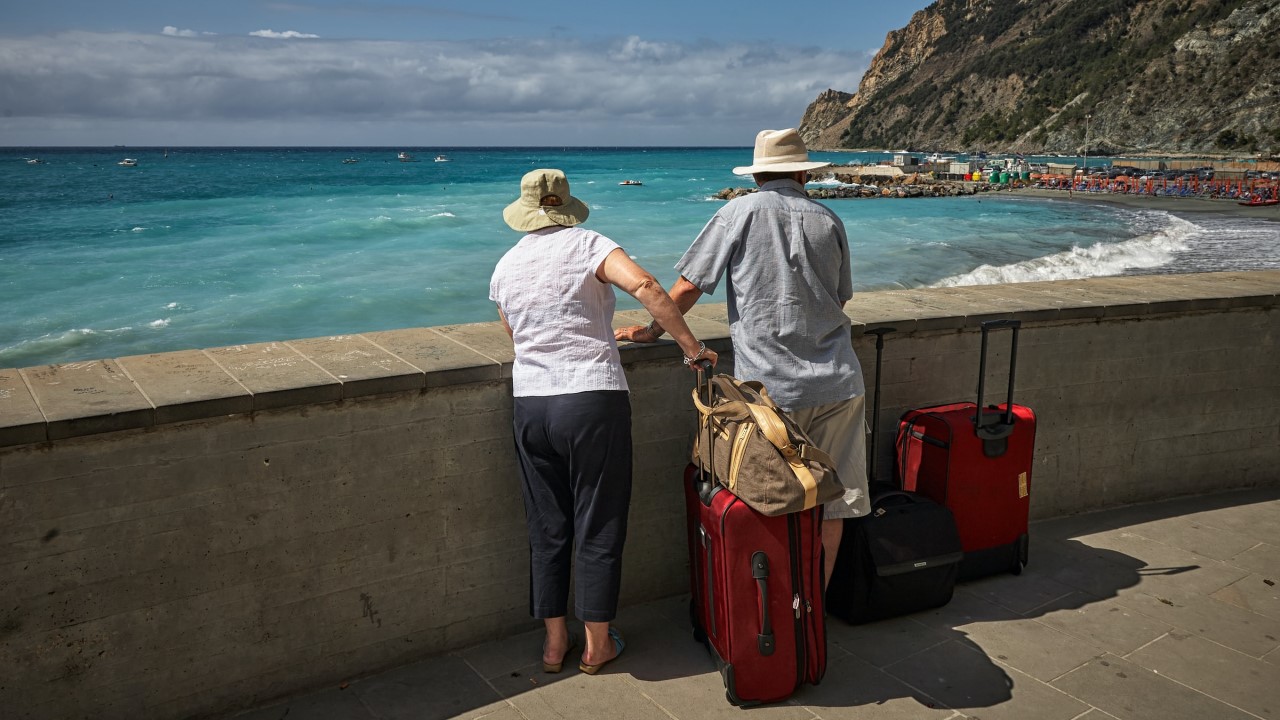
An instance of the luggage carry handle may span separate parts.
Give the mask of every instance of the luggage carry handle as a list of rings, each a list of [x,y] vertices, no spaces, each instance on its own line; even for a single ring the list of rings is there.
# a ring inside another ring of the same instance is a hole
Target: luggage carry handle
[[[759,654],[766,656],[772,655],[775,648],[775,641],[769,611],[769,594],[768,590],[769,562],[768,555],[762,551],[756,551],[751,558],[752,568],[752,576],[756,580],[759,592],[761,612],[761,630],[757,638]]]
[[[920,498],[915,494],[909,491],[899,490],[892,490],[877,495],[875,499],[877,505],[885,500],[892,499],[897,500],[894,505],[908,505],[920,502]],[[872,513],[877,517],[885,512],[883,508]]]
[[[1003,454],[1007,448],[1007,439],[1013,432],[1015,420],[1013,405],[1018,337],[1021,321],[1014,319],[999,319],[982,322],[981,327],[981,344],[979,374],[977,391],[976,414],[974,419],[975,433],[984,442],[984,453],[989,457],[997,457]],[[1001,328],[1010,328],[1012,332],[1011,338],[1006,407],[1004,414],[984,412],[983,401],[989,331]],[[987,418],[993,419],[988,423]]]

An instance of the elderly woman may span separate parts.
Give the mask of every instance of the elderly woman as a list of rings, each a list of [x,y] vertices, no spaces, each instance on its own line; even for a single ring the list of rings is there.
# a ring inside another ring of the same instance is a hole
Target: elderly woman
[[[623,638],[610,624],[616,615],[632,479],[631,413],[628,390],[611,324],[615,306],[614,285],[638,299],[679,345],[689,366],[706,359],[714,365],[718,356],[695,338],[662,286],[609,237],[578,227],[588,216],[588,208],[572,195],[563,171],[539,168],[521,179],[520,197],[503,210],[504,221],[525,236],[499,260],[491,280],[490,295],[515,346],[513,377],[515,443],[520,464],[531,555],[531,615],[544,620],[543,670],[557,673],[576,642],[566,625],[571,563],[575,570],[576,615],[585,625],[587,644],[578,667],[593,675],[624,650]]]

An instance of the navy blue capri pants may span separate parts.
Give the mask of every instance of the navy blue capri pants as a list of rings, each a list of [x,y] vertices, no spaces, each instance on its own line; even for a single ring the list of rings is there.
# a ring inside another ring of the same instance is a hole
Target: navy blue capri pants
[[[627,391],[590,391],[563,395],[514,398],[514,438],[520,465],[531,555],[530,580],[530,611],[534,618],[544,619],[566,616],[572,566],[575,580],[575,611],[580,621],[607,622],[616,617],[632,481],[631,408]]]

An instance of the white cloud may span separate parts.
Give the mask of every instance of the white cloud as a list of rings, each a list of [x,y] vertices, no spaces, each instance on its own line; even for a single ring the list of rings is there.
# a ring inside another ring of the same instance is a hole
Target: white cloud
[[[269,124],[292,129],[301,143],[305,128],[360,128],[366,145],[398,141],[377,129],[395,130],[423,143],[448,136],[469,144],[672,144],[697,143],[749,144],[758,128],[796,125],[808,103],[828,87],[855,89],[867,62],[861,53],[780,46],[701,44],[646,41],[636,36],[595,43],[569,39],[519,39],[423,42],[316,40],[305,43],[279,43],[265,37],[205,37],[88,33],[66,33],[54,37],[0,38],[0,136],[21,128],[84,126],[104,123],[211,128],[221,125],[224,143],[236,125],[259,133]],[[244,137],[239,143],[258,144],[254,137]],[[71,138],[59,144],[94,141]],[[358,142],[345,135],[338,142]]]
[[[173,26],[165,26],[162,31],[162,34],[169,36],[180,37],[196,37],[200,35],[196,31],[188,29],[179,29]]]
[[[311,39],[318,39],[320,36],[313,34],[308,34],[290,30],[282,32],[277,32],[270,29],[252,31],[248,35],[259,37],[278,39],[296,39],[300,38]]]
[[[683,47],[673,43],[662,43],[646,41],[634,35],[626,38],[614,45],[610,52],[610,59],[621,63],[644,61],[661,62],[678,60],[683,54]]]

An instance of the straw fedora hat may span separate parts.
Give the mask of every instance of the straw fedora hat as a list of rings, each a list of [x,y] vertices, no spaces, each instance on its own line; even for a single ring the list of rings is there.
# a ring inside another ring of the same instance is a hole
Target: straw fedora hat
[[[537,169],[527,173],[522,177],[520,185],[520,197],[505,208],[503,214],[504,221],[514,230],[528,232],[557,225],[568,227],[582,223],[589,215],[589,208],[578,199],[571,196],[569,183],[564,173],[556,169]]]
[[[829,166],[829,162],[817,162],[809,160],[807,149],[797,130],[793,128],[781,130],[762,130],[755,139],[753,165],[733,168],[735,174],[750,174],[772,172],[784,173],[811,170]]]

